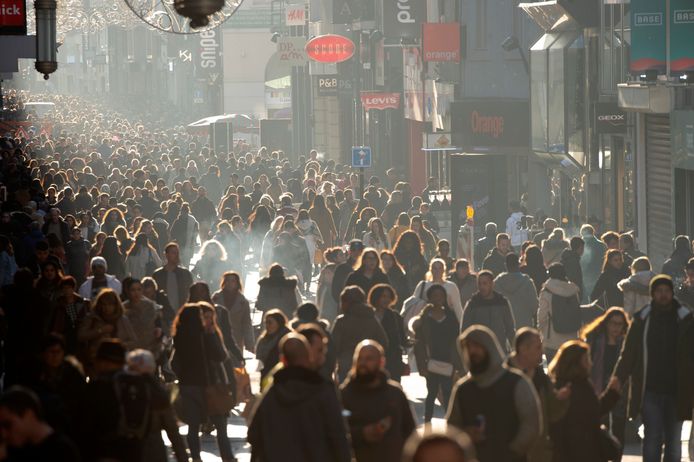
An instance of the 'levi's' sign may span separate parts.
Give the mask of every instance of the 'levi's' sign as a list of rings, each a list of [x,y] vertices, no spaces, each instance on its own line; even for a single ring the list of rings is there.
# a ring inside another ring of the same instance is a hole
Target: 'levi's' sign
[[[375,110],[396,109],[400,107],[400,93],[392,93],[370,92],[362,92],[360,96],[361,96],[362,107],[366,110],[375,109]]]

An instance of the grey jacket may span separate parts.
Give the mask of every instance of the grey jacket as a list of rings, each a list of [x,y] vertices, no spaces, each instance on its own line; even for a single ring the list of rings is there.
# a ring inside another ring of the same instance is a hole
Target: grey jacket
[[[535,325],[534,321],[538,307],[538,298],[534,283],[529,276],[520,272],[506,272],[499,275],[495,280],[495,290],[504,296],[508,301],[511,306],[515,322],[516,329],[523,327],[532,327]]]
[[[491,299],[485,299],[477,292],[468,302],[463,312],[462,329],[463,333],[469,327],[476,324],[482,325],[490,329],[495,335],[501,345],[504,352],[508,353],[514,341],[516,328],[513,314],[506,298],[496,291]]]

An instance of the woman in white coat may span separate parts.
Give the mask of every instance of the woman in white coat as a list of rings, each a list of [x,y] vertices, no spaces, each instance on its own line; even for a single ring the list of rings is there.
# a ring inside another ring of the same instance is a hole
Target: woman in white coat
[[[126,273],[133,278],[137,279],[141,279],[147,276],[151,276],[155,270],[162,266],[162,262],[155,248],[149,242],[148,236],[144,233],[139,233],[136,238],[135,241],[129,250],[125,261]]]
[[[649,288],[651,279],[657,275],[652,271],[650,262],[648,258],[644,256],[634,260],[631,265],[631,276],[619,282],[617,286],[624,293],[624,310],[631,316],[652,301]],[[607,309],[611,307],[604,307]]]
[[[430,264],[430,268],[429,272],[426,276],[426,280],[419,282],[414,291],[413,295],[426,301],[426,293],[429,288],[434,285],[440,285],[446,290],[448,307],[455,313],[459,324],[462,322],[463,309],[460,297],[460,293],[456,284],[450,281],[445,280],[445,262],[441,259],[436,258]]]

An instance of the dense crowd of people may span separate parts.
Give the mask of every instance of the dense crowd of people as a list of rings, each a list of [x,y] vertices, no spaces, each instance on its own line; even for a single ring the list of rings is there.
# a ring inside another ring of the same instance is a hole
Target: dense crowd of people
[[[475,247],[476,260],[453,259],[450,242],[441,238],[431,187],[417,192],[392,169],[372,178],[361,192],[358,177],[348,166],[320,158],[315,150],[291,162],[283,153],[237,143],[230,152],[217,152],[182,128],[142,122],[88,102],[68,97],[45,97],[57,103],[49,130],[38,125],[0,138],[0,202],[0,327],[4,394],[0,395],[0,460],[166,461],[167,453],[161,433],[165,431],[177,461],[201,460],[200,433],[214,430],[222,461],[236,460],[226,431],[229,412],[244,402],[253,461],[509,461],[548,462],[620,460],[625,442],[636,434],[628,419],[640,419],[644,426],[643,453],[645,462],[680,461],[682,421],[691,419],[694,400],[694,256],[688,236],[677,236],[672,256],[657,273],[631,233],[600,230],[588,223],[569,234],[552,217],[529,229],[523,204],[512,201],[504,232],[490,222]],[[427,391],[423,416],[415,416],[399,381],[414,372],[425,378]],[[245,362],[253,354],[260,364],[261,394],[250,396]],[[416,432],[418,417],[428,424],[437,412],[445,415],[449,430]],[[258,299],[248,301],[242,288],[249,282],[259,285]],[[178,431],[181,421],[189,426],[184,439]],[[254,325],[253,313],[262,313],[262,325]],[[247,279],[257,271],[263,276],[257,282]]]

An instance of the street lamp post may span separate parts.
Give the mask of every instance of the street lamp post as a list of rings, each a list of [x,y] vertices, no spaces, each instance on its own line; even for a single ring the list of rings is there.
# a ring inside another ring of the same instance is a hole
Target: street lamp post
[[[36,70],[44,75],[44,79],[48,79],[50,74],[56,71],[58,66],[57,61],[57,33],[56,16],[57,4],[56,0],[35,0],[34,6],[36,15],[36,54],[37,58],[35,64]]]

